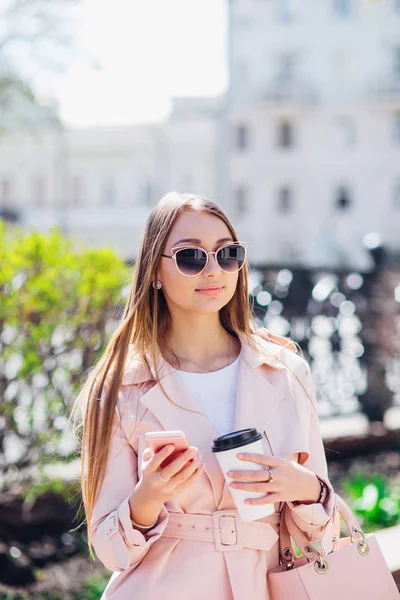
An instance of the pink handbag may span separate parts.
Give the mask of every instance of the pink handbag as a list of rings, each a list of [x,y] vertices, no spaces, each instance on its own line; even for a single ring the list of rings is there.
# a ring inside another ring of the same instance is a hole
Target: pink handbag
[[[280,524],[280,566],[269,570],[266,574],[271,600],[353,600],[357,598],[364,600],[399,600],[400,594],[374,534],[364,534],[361,529],[355,516],[344,500],[335,492],[335,506],[333,514],[324,531],[319,549],[314,548],[294,521],[287,504],[284,504]],[[340,538],[340,516],[341,514],[351,537]],[[291,543],[290,535],[304,556],[296,557]]]

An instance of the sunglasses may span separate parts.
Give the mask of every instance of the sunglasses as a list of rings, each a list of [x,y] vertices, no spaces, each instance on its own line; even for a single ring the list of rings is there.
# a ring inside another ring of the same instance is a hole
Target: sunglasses
[[[216,252],[206,252],[202,247],[173,247],[171,250],[171,255],[161,254],[162,256],[173,259],[179,272],[186,276],[195,276],[201,273],[206,267],[209,261],[209,255],[214,254],[219,267],[224,271],[228,273],[236,273],[244,266],[246,258],[246,253],[248,244],[245,242],[232,242],[223,244]]]

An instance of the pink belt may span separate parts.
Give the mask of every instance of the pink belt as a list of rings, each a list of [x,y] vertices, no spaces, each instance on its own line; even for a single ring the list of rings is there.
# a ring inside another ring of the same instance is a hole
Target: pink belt
[[[236,509],[216,510],[212,515],[177,513],[169,513],[169,519],[162,535],[167,537],[193,540],[214,542],[217,551],[235,551],[247,548],[269,550],[280,537],[272,525],[280,523],[280,513],[274,513],[268,517],[268,522],[255,521],[243,522]]]

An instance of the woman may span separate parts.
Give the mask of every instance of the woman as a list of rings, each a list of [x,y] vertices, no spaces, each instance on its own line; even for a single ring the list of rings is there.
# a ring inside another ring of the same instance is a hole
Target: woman
[[[119,327],[80,393],[72,414],[79,408],[84,418],[82,446],[82,489],[88,527],[88,540],[105,566],[113,572],[102,598],[116,600],[189,598],[193,600],[264,600],[269,598],[266,571],[279,565],[279,521],[281,509],[287,502],[295,521],[310,541],[319,541],[333,512],[334,499],[321,438],[310,369],[289,339],[276,337],[263,328],[256,333],[249,304],[247,279],[246,244],[239,241],[234,228],[221,208],[206,198],[173,192],[162,198],[149,217],[141,242],[131,292]],[[228,487],[211,447],[213,439],[226,432],[252,427],[263,433],[263,454],[244,454],[243,460],[265,466],[263,470],[234,471]],[[274,503],[275,513],[251,523],[252,536],[248,536],[248,523],[240,522],[230,491],[229,487],[264,493],[262,497],[248,501],[253,504]],[[166,446],[152,457],[144,439],[146,431],[183,430],[191,447],[167,466],[161,464],[173,449]]]

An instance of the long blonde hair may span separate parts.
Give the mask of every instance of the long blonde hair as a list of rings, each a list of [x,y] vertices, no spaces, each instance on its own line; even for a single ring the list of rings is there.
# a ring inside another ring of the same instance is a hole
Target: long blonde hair
[[[166,241],[179,215],[186,210],[204,212],[214,215],[225,223],[234,240],[238,241],[237,233],[225,213],[216,203],[205,197],[185,193],[171,192],[163,197],[150,213],[141,239],[130,293],[119,324],[107,345],[101,357],[93,368],[74,403],[69,420],[70,424],[82,420],[81,455],[81,488],[87,526],[87,536],[90,555],[94,558],[91,547],[91,521],[96,500],[104,478],[115,410],[126,359],[132,345],[139,360],[154,369],[157,382],[159,378],[156,358],[159,351],[163,351],[170,327],[170,316],[163,292],[152,286]],[[251,346],[256,348],[252,336],[257,327],[249,300],[248,285],[248,267],[246,263],[239,272],[236,290],[232,298],[219,312],[221,325],[232,335],[245,334]],[[99,410],[104,384],[107,377],[107,390]],[[288,346],[294,343],[288,337]],[[152,366],[148,365],[147,352]]]

